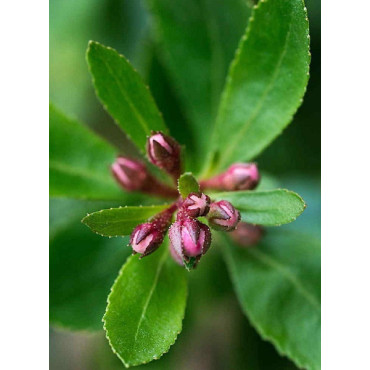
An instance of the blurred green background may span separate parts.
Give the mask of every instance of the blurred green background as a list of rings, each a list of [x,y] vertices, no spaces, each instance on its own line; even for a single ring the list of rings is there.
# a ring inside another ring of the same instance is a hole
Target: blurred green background
[[[143,0],[50,0],[50,100],[69,116],[77,118],[102,135],[110,139],[121,149],[124,141],[122,135],[95,96],[85,59],[88,40],[95,40],[114,48],[127,57],[148,83],[160,109],[176,137],[176,130],[186,130],[187,124],[167,70],[158,57],[149,15]],[[261,340],[240,310],[224,265],[216,249],[211,252],[191,281],[189,299],[184,325],[184,330],[171,350],[159,361],[146,365],[148,369],[296,369],[291,362],[279,356],[272,345]],[[320,203],[320,59],[320,0],[306,0],[310,24],[312,61],[311,66],[311,75],[304,101],[292,123],[284,132],[257,160],[261,169],[277,176],[281,181],[283,186],[299,192],[311,207],[298,221],[302,227],[310,220],[309,226],[319,232],[320,222],[318,218]],[[124,367],[110,350],[103,332],[94,334],[81,333],[76,334],[50,329],[50,369],[115,369]]]

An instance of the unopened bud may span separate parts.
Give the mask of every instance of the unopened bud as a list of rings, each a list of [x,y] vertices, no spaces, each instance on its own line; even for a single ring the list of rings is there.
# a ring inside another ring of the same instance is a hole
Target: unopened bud
[[[176,221],[169,230],[169,235],[171,246],[176,254],[181,257],[184,263],[186,263],[193,260],[192,267],[195,267],[202,255],[204,255],[209,249],[211,242],[211,233],[209,227],[196,220],[188,218]]]
[[[236,163],[229,167],[229,169],[224,173],[222,181],[224,189],[229,191],[246,190],[253,190],[258,185],[260,178],[258,169],[256,163]]]
[[[154,223],[145,223],[137,226],[134,230],[131,235],[130,243],[133,249],[136,253],[140,253],[143,257],[153,252],[160,246],[163,241],[164,233],[159,230]]]
[[[178,178],[181,172],[180,153],[181,149],[179,144],[172,138],[160,132],[153,132],[151,136],[148,138],[147,145],[147,151],[149,159],[153,164],[164,170],[176,178]]]
[[[186,212],[190,217],[197,217],[206,216],[209,211],[210,207],[210,199],[206,194],[202,193],[190,193],[183,203],[182,206]]]
[[[163,240],[171,221],[173,214],[177,208],[177,204],[175,203],[163,211],[159,213],[152,218],[151,222],[144,223],[137,226],[131,234],[130,243],[135,253],[139,253],[144,257],[153,252],[162,244]]]
[[[138,161],[131,159],[123,157],[117,157],[116,161],[115,161],[111,167],[112,174],[125,190],[130,191],[136,191],[141,190],[144,186],[148,177],[148,174],[145,165]]]
[[[206,180],[202,180],[200,183],[202,189],[214,189],[228,191],[253,190],[259,184],[260,177],[257,165],[254,163],[236,163],[228,168],[228,170],[212,178]]]
[[[143,193],[150,194],[166,198],[174,198],[178,197],[178,191],[160,182],[148,172],[146,166],[142,162],[125,157],[119,156],[113,164],[112,163],[111,170],[113,175],[119,184],[127,191],[139,191]]]
[[[258,243],[262,236],[264,232],[263,228],[258,225],[248,224],[250,223],[240,222],[236,230],[230,233],[230,235],[232,238],[238,245],[246,247],[252,246]]]
[[[238,210],[237,211],[229,201],[222,200],[218,202],[211,203],[209,212],[207,216],[210,225],[213,229],[223,231],[233,231],[237,226],[240,220],[240,214]]]
[[[186,219],[183,224],[181,232],[183,247],[183,252],[185,256],[194,257],[205,254],[209,248],[211,240],[211,234],[208,226],[196,220],[192,219]]]

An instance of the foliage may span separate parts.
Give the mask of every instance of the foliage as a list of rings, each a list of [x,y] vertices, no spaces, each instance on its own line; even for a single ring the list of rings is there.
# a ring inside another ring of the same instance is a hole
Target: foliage
[[[126,194],[117,186],[108,169],[118,152],[115,148],[77,121],[69,119],[51,105],[50,110],[50,196],[61,198],[51,200],[51,227],[50,250],[51,275],[50,320],[57,326],[77,330],[100,330],[106,297],[112,284],[104,319],[106,335],[113,350],[127,367],[142,364],[161,357],[175,341],[182,327],[187,295],[187,272],[170,259],[166,240],[156,253],[142,259],[128,255],[127,238],[135,226],[148,220],[167,206],[158,204],[158,200],[135,194]],[[161,50],[161,61],[168,69],[189,125],[184,132],[190,132],[193,139],[186,154],[190,159],[188,167],[194,173],[184,173],[179,180],[178,187],[182,198],[200,189],[196,177],[218,173],[233,162],[251,160],[260,154],[287,126],[301,103],[307,84],[310,58],[308,24],[303,0],[262,0],[251,10],[240,0],[224,1],[190,0],[179,7],[171,0],[148,0]],[[217,236],[213,247],[222,250],[241,308],[262,337],[272,342],[277,349],[301,367],[315,369],[320,368],[320,296],[318,289],[320,274],[319,240],[307,231],[281,227],[269,229],[261,244],[251,249],[243,249],[226,237]],[[91,41],[86,55],[97,97],[140,153],[144,153],[147,135],[156,130],[169,132],[147,86],[128,60],[113,49]],[[277,226],[294,221],[304,210],[305,204],[299,195],[291,191],[260,186],[256,191],[225,192],[212,194],[213,200],[224,199],[230,201],[241,213],[243,221],[268,226]],[[233,54],[240,36],[242,36],[234,58]],[[111,240],[100,236],[118,236]],[[78,221],[85,223],[96,235]]]

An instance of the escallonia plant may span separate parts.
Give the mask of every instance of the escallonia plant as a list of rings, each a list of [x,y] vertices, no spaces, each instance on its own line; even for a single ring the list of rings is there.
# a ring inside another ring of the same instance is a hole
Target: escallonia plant
[[[54,221],[55,227],[51,237],[51,322],[56,326],[78,330],[93,330],[101,328],[102,307],[107,286],[122,263],[122,267],[111,288],[103,320],[107,338],[113,350],[126,367],[143,364],[162,356],[174,342],[181,331],[186,305],[188,277],[200,269],[208,251],[216,248],[222,250],[243,310],[262,337],[271,341],[281,353],[288,356],[300,367],[318,369],[320,358],[318,325],[319,319],[319,305],[317,296],[301,282],[296,270],[286,269],[273,259],[280,253],[289,253],[288,261],[302,258],[311,262],[310,248],[298,241],[296,247],[267,252],[259,247],[271,232],[263,227],[278,226],[294,221],[305,209],[305,203],[297,193],[283,189],[271,190],[254,160],[288,125],[302,101],[309,75],[309,37],[306,10],[302,0],[261,0],[253,9],[247,28],[232,61],[214,122],[202,113],[194,114],[195,100],[204,99],[197,93],[198,85],[193,81],[194,98],[189,91],[185,72],[177,80],[183,89],[184,102],[188,103],[193,139],[192,150],[184,150],[184,144],[172,137],[146,85],[128,61],[114,50],[95,42],[89,42],[87,60],[97,96],[137,150],[129,153],[118,153],[111,145],[77,122],[67,118],[51,104],[50,111],[50,196],[78,199],[80,203],[65,203],[51,210],[52,215],[67,214],[64,219]],[[152,11],[165,41],[170,45],[172,39],[165,18],[171,6],[167,1],[151,1]],[[80,231],[76,216],[87,209],[88,213],[81,221],[91,229]],[[176,58],[183,57],[175,52],[168,55],[170,69],[176,70]],[[132,255],[124,262],[128,249],[131,245]],[[66,232],[64,226],[69,223],[74,225]],[[108,240],[100,237],[120,237]]]
[[[252,190],[257,186],[260,177],[256,164],[234,164],[225,172],[202,182],[202,191],[196,179],[189,173],[182,174],[181,151],[181,146],[172,138],[160,132],[153,132],[147,139],[147,156],[151,163],[168,173],[178,186],[177,190],[156,180],[149,172],[144,164],[136,160],[119,156],[111,169],[113,175],[125,191],[138,191],[167,198],[172,197],[176,200],[164,210],[153,216],[148,222],[138,225],[131,234],[130,241],[134,254],[139,253],[142,258],[156,251],[162,244],[167,231],[169,230],[170,248],[171,255],[175,261],[189,269],[196,267],[200,259],[208,250],[211,244],[211,232],[208,226],[196,219],[200,217],[206,217],[211,228],[217,230],[238,233],[237,228],[240,221],[240,214],[230,202],[223,200],[216,202],[211,202],[210,197],[203,192],[207,188],[222,190]],[[95,215],[89,215],[82,220],[89,226],[91,218],[95,219]],[[171,221],[175,212],[177,212],[176,221],[171,226]],[[97,228],[91,227],[94,231],[99,232]]]

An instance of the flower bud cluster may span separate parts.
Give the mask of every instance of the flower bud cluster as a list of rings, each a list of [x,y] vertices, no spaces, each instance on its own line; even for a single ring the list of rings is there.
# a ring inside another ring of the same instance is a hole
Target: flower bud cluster
[[[158,196],[178,199],[165,210],[159,213],[147,222],[137,226],[132,232],[130,240],[134,253],[138,253],[143,257],[152,253],[161,245],[168,229],[169,230],[170,248],[171,255],[178,264],[183,265],[188,269],[196,267],[200,259],[210,248],[212,237],[210,228],[220,231],[232,232],[233,238],[240,243],[254,243],[260,238],[260,229],[244,224],[240,231],[236,230],[241,218],[239,213],[230,202],[223,200],[212,202],[209,196],[202,192],[192,192],[184,199],[179,198],[177,189],[159,182],[148,170],[145,164],[135,159],[119,156],[111,167],[112,174],[119,184],[127,191],[137,191]],[[174,139],[158,131],[152,133],[147,142],[147,155],[150,162],[166,172],[177,182],[182,170],[181,159],[181,147]],[[254,163],[236,163],[223,173],[210,179],[201,181],[200,185],[201,189],[214,189],[227,191],[248,190],[254,189],[259,181],[259,175],[257,167]],[[206,217],[209,227],[197,219],[200,217]],[[172,218],[177,210],[176,221],[171,226]]]
[[[171,254],[175,261],[181,265],[185,265],[188,269],[196,267],[200,259],[209,249],[212,238],[210,228],[195,218],[200,217],[206,217],[211,228],[222,231],[234,231],[240,220],[240,214],[228,201],[211,202],[209,197],[203,193],[190,193],[182,204],[177,216],[176,222],[171,227],[169,231],[170,245]]]

